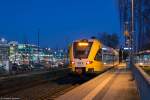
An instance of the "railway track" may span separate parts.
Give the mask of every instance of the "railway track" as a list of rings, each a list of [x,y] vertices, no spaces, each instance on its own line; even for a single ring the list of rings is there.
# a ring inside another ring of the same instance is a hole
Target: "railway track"
[[[2,95],[1,94],[1,98],[19,98],[25,100],[40,100],[51,99],[55,99],[55,98],[80,85],[94,77],[95,76],[89,76],[83,77],[73,76],[69,74],[68,75],[60,78],[57,78],[53,80],[37,80],[32,82],[32,85],[28,86],[24,86],[23,88],[17,89],[18,90],[8,92]],[[25,87],[27,88],[24,88]]]

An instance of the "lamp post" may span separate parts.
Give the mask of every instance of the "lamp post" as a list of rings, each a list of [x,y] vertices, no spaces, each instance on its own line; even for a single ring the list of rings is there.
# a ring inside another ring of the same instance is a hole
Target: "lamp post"
[[[131,18],[132,22],[132,33],[134,33],[134,0],[132,0],[131,4],[132,10],[131,9],[132,16],[132,20]]]
[[[130,39],[130,48],[131,46],[130,55],[130,66],[131,66],[133,59],[133,44],[134,40],[133,42],[134,37],[133,39],[134,31],[134,0],[131,0],[131,26]],[[135,48],[134,47],[134,49],[135,49]]]

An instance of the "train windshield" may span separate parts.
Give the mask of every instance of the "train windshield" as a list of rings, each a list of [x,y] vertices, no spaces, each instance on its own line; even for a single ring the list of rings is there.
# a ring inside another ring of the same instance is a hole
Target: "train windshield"
[[[87,58],[90,52],[91,47],[93,43],[94,42],[74,42],[73,47],[74,58],[79,58],[79,59],[83,58]]]

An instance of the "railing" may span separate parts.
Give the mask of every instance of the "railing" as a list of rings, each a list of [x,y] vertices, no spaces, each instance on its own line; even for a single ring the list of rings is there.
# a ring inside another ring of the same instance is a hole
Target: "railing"
[[[145,73],[144,70],[142,68],[135,64],[136,65],[132,65],[131,67],[134,77],[136,81],[140,96],[141,100],[150,100],[150,77],[147,73],[146,75],[146,71]]]

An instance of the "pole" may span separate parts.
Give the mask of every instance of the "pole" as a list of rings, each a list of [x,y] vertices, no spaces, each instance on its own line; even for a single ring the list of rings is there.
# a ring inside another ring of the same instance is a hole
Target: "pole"
[[[132,0],[132,33],[134,33],[134,0]]]
[[[134,0],[131,0],[131,28],[130,41],[130,48],[131,46],[130,55],[130,67],[132,62],[133,58],[132,60],[133,56],[133,42],[134,28]]]
[[[121,50],[122,52],[122,62],[123,64],[123,59],[124,61],[123,56],[123,49]]]
[[[134,38],[135,36],[134,36],[134,0],[132,0],[132,34],[131,35],[132,37],[131,37],[131,43],[132,43],[131,46],[132,46],[132,54],[133,54],[133,50],[135,50],[135,44],[134,45],[135,41]],[[134,37],[133,37],[134,36]]]

